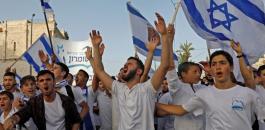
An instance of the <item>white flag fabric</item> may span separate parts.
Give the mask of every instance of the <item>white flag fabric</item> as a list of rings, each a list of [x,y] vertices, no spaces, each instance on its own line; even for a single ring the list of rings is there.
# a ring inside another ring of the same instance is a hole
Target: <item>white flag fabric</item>
[[[151,35],[150,33],[155,30],[154,28],[148,21],[137,9],[132,6],[130,2],[127,2],[127,11],[128,9],[131,24],[132,34],[133,43],[136,49],[136,51],[145,56],[147,55],[148,51],[147,47],[146,46],[148,43],[148,39],[150,39]],[[157,61],[160,61],[161,55],[161,43],[155,50],[153,59]],[[177,57],[174,53],[174,59],[176,63],[177,61]],[[154,32],[157,33],[159,32]]]
[[[93,70],[88,60],[86,59],[85,52],[86,51],[88,46],[91,47],[92,47],[90,40],[80,41],[73,41],[56,38],[53,38],[54,48],[54,50],[57,55],[59,60],[67,65],[70,71],[70,73],[75,74],[77,73],[79,69],[82,69],[86,71],[89,75],[93,75]]]
[[[259,57],[265,53],[265,22],[264,3],[260,0],[202,0],[182,0],[181,3],[182,7],[190,25],[194,29],[197,34],[209,42],[208,46],[215,48],[219,43],[221,48],[229,45],[229,40],[233,40],[240,43],[244,53],[249,63],[252,64],[256,62]],[[216,45],[209,45],[209,44],[213,43]]]
[[[52,54],[52,50],[51,45],[46,35],[44,34],[42,34],[33,44],[23,55],[22,58],[23,59],[33,66],[34,70],[37,72],[38,72],[46,67],[44,66],[43,66],[38,54],[39,50],[43,50],[43,52],[49,56],[53,55]]]

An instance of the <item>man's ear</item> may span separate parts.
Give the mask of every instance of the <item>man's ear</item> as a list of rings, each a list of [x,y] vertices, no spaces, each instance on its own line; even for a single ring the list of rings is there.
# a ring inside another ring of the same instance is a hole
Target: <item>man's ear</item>
[[[66,74],[65,70],[64,72],[63,70],[61,74],[63,77],[63,79]]]
[[[143,70],[142,70],[138,68],[136,72],[136,74],[140,76],[141,75],[143,74]]]

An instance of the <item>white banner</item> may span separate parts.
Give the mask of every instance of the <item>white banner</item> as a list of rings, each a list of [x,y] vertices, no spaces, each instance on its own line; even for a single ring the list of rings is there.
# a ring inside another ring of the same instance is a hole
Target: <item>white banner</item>
[[[69,68],[71,74],[75,75],[78,71],[80,69],[82,69],[86,71],[89,75],[93,75],[93,70],[89,62],[86,58],[85,53],[87,47],[90,46],[90,47],[92,46],[91,42],[87,40],[85,41],[71,41],[57,38],[53,38],[53,47],[56,54],[60,60],[62,62],[66,64]]]

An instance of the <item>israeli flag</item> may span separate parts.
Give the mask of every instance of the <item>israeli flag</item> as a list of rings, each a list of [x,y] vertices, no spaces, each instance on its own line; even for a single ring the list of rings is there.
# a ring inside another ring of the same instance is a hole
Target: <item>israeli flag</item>
[[[133,43],[136,49],[136,51],[145,56],[147,56],[148,50],[146,46],[147,45],[149,40],[151,37],[150,35],[152,31],[155,31],[154,27],[150,24],[146,18],[136,9],[132,6],[130,2],[127,2],[127,11],[128,9],[131,24],[132,34]],[[162,49],[161,43],[155,50],[153,59],[159,61],[160,61],[161,55],[161,47]],[[177,57],[174,53],[174,59],[177,63]],[[156,33],[158,33],[157,31]]]
[[[44,11],[45,12],[50,14],[54,14],[54,12],[52,8],[51,7],[48,2],[50,1],[48,0],[41,0],[41,5]]]
[[[48,56],[51,56],[53,53],[50,42],[49,41],[46,35],[44,34],[42,34],[34,43],[22,56],[22,59],[26,61],[33,66],[33,67],[36,72],[40,72],[38,71],[45,69],[45,65],[44,67],[40,59],[39,58],[39,50],[43,50],[45,54],[48,54]]]
[[[187,19],[189,23],[196,33],[203,38],[208,41],[208,45],[209,49],[214,48],[224,48],[229,46],[229,41],[233,39],[237,42],[240,42],[241,46],[246,57],[249,63],[252,64],[256,62],[260,56],[265,53],[265,22],[264,3],[260,0],[198,0],[182,0],[181,4]]]

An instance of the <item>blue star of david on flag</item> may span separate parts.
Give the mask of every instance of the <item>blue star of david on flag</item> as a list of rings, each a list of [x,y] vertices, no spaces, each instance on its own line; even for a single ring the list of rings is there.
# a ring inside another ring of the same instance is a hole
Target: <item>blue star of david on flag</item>
[[[228,12],[228,10],[227,3],[224,3],[220,5],[217,5],[214,0],[211,0],[210,3],[210,8],[206,10],[210,13],[210,20],[212,28],[213,29],[221,25],[227,29],[227,30],[232,31],[230,30],[231,24],[232,22],[238,20],[238,18]],[[225,20],[222,20],[224,21],[215,18],[214,15],[215,11],[219,11],[224,14],[225,18]]]

